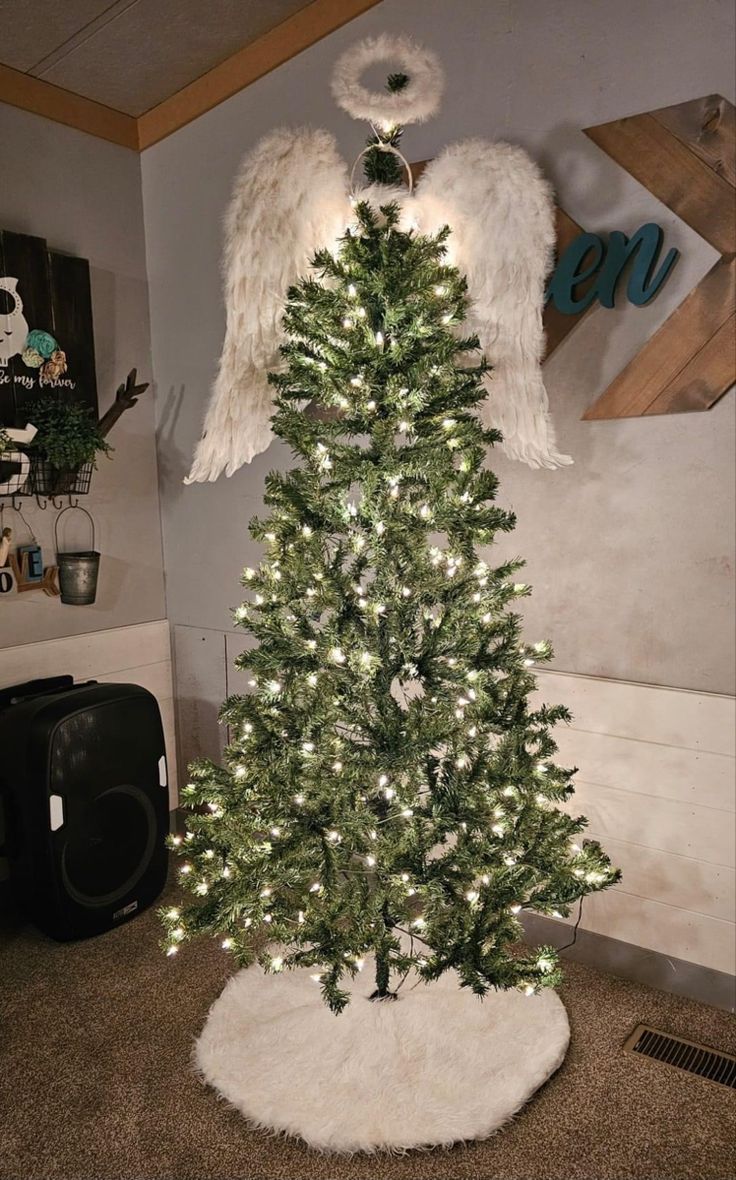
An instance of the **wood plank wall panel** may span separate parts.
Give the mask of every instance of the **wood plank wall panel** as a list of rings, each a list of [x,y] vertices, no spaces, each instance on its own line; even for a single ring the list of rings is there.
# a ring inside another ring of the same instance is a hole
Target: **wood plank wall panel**
[[[590,822],[586,835],[600,840],[624,875],[619,886],[584,900],[581,928],[725,972],[736,972],[735,910],[736,872],[736,701],[729,697],[545,671],[540,671],[536,699],[567,704],[575,716],[570,727],[558,727],[559,762],[579,766],[575,795],[564,808],[572,814],[585,814]]]
[[[180,783],[186,782],[188,764],[202,756],[218,760],[226,743],[226,730],[218,724],[219,711],[226,694],[226,664],[225,635],[222,631],[177,625],[173,629],[174,662],[176,683],[176,707],[180,777]]]

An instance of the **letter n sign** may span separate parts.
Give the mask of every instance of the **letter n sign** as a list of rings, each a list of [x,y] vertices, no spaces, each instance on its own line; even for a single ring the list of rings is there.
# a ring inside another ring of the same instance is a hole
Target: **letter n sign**
[[[670,248],[660,263],[660,253],[664,235],[662,229],[654,223],[645,223],[630,237],[619,231],[612,231],[606,244],[600,234],[582,233],[569,244],[560,257],[549,285],[546,298],[563,314],[574,315],[585,312],[597,299],[604,308],[613,308],[619,280],[627,266],[631,263],[626,289],[627,300],[637,306],[644,306],[655,296],[671,272],[679,254],[675,248]]]

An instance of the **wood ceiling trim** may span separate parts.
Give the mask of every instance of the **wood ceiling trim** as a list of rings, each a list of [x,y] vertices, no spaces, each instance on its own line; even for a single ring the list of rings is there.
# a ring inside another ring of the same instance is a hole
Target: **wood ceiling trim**
[[[139,145],[141,150],[153,145],[229,98],[328,35],[376,5],[381,0],[314,0],[308,5],[169,98],[138,118]]]
[[[137,119],[21,71],[0,64],[0,101],[137,151],[153,145],[200,116],[376,5],[381,0],[313,0],[309,4],[196,80]]]
[[[130,116],[12,68],[0,64],[0,101],[122,146],[138,150],[139,144],[136,120]]]

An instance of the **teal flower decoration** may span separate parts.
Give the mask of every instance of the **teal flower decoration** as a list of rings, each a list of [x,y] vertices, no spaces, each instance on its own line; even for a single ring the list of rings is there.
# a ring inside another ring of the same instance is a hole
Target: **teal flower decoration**
[[[39,353],[44,360],[49,359],[51,356],[59,347],[58,343],[50,333],[37,329],[29,331],[25,344],[26,349],[32,349]]]

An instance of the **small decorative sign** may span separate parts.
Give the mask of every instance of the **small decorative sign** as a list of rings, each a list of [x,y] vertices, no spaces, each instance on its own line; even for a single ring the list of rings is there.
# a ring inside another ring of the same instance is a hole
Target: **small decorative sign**
[[[32,590],[41,589],[47,596],[56,597],[61,593],[58,584],[58,567],[54,565],[44,568],[41,578],[30,575],[29,554],[19,550],[17,554],[10,553],[8,561],[10,568],[15,576],[16,589],[20,593]],[[5,573],[4,569],[0,573]]]

